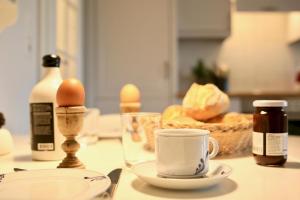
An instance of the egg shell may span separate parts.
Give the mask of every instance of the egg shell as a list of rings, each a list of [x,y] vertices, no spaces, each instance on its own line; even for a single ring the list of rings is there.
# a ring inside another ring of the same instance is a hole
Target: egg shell
[[[120,101],[123,103],[129,103],[136,102],[140,102],[140,92],[138,88],[133,84],[127,84],[123,86],[120,92]]]
[[[71,106],[80,106],[84,105],[85,97],[85,92],[84,88],[82,84],[79,80],[72,78],[71,79],[67,79],[62,82],[58,89],[56,96],[56,98],[58,106],[64,107]]]

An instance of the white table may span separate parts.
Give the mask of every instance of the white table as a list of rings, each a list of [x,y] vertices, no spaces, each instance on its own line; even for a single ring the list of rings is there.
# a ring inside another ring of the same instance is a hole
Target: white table
[[[205,190],[183,191],[178,191],[166,190],[150,186],[140,180],[129,169],[124,168],[114,198],[118,200],[126,199],[130,200],[163,199],[200,199],[245,200],[249,199],[262,200],[300,200],[300,137],[289,136],[289,158],[286,166],[282,168],[264,167],[256,165],[252,157],[246,157],[231,159],[222,159],[221,162],[228,164],[233,168],[233,174],[219,185]],[[103,139],[94,145],[90,145],[81,149],[78,156],[85,164],[88,169],[106,173],[117,167],[124,167],[121,143],[119,139]],[[44,162],[32,161],[29,140],[29,136],[15,136],[15,150],[12,154],[0,157],[0,173],[4,173],[11,172],[14,167],[29,169],[39,169],[54,168],[58,165],[59,161]]]

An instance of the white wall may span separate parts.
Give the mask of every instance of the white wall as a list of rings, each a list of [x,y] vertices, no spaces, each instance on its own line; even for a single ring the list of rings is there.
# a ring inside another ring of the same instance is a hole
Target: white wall
[[[0,33],[0,89],[1,93],[0,100],[0,112],[3,112],[6,118],[6,128],[7,128],[14,133],[29,133],[29,111],[28,98],[32,88],[39,76],[39,69],[38,65],[40,61],[37,58],[37,13],[37,0],[18,0],[19,8],[19,15],[15,25],[1,32]]]
[[[293,84],[296,61],[296,57],[300,55],[294,52],[300,47],[293,47],[293,50],[287,43],[287,15],[283,13],[241,13],[234,12],[232,16],[232,35],[223,42],[211,40],[199,40],[181,41],[179,49],[180,53],[179,62],[180,69],[185,75],[189,73],[191,68],[199,58],[203,58],[207,64],[211,64],[215,61],[226,63],[230,68],[231,72],[229,82],[230,91],[235,91],[272,90],[285,90],[291,88]],[[188,83],[186,80],[182,87],[185,88]]]

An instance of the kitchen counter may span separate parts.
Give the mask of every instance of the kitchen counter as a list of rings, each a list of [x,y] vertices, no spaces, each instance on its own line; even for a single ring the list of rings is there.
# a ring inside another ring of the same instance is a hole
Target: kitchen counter
[[[225,92],[227,93],[229,97],[246,98],[250,98],[259,99],[265,97],[266,97],[270,99],[287,98],[299,98],[300,96],[300,91],[276,91],[278,92],[272,91],[252,91],[249,92]],[[186,92],[179,92],[177,95],[178,98],[182,98],[185,96]]]
[[[285,167],[264,167],[255,164],[252,156],[229,159],[220,159],[217,161],[230,165],[233,169],[233,173],[219,185],[203,190],[181,191],[166,190],[150,186],[135,176],[130,170],[124,166],[121,141],[118,139],[103,139],[93,145],[83,146],[77,156],[85,163],[87,169],[91,170],[95,170],[106,174],[114,168],[124,167],[114,198],[118,200],[137,199],[149,200],[168,199],[184,199],[241,200],[255,199],[256,200],[264,200],[268,199],[277,200],[296,200],[300,199],[299,181],[300,179],[300,137],[296,136],[289,136],[289,158]],[[9,155],[0,157],[0,173],[12,172],[13,168],[38,169],[55,168],[60,161],[40,162],[31,160],[31,155],[29,141],[29,137],[18,135],[14,137],[15,144],[15,148],[13,153]]]
[[[244,97],[248,98],[251,97],[258,98],[263,97],[276,98],[280,97],[278,98],[286,97],[284,98],[296,97],[300,97],[300,91],[284,91],[280,92],[264,91],[255,91],[251,92],[230,92],[227,94],[231,97],[238,97],[242,98]]]

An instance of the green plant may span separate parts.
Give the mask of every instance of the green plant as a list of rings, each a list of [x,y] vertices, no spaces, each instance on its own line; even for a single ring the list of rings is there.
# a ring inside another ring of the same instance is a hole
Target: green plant
[[[5,120],[4,116],[2,112],[0,112],[0,128],[5,124]]]
[[[192,68],[192,72],[195,78],[197,83],[203,84],[208,83],[213,83],[215,78],[215,76],[214,72],[205,66],[204,62],[200,59],[201,60],[198,60],[197,64]]]

